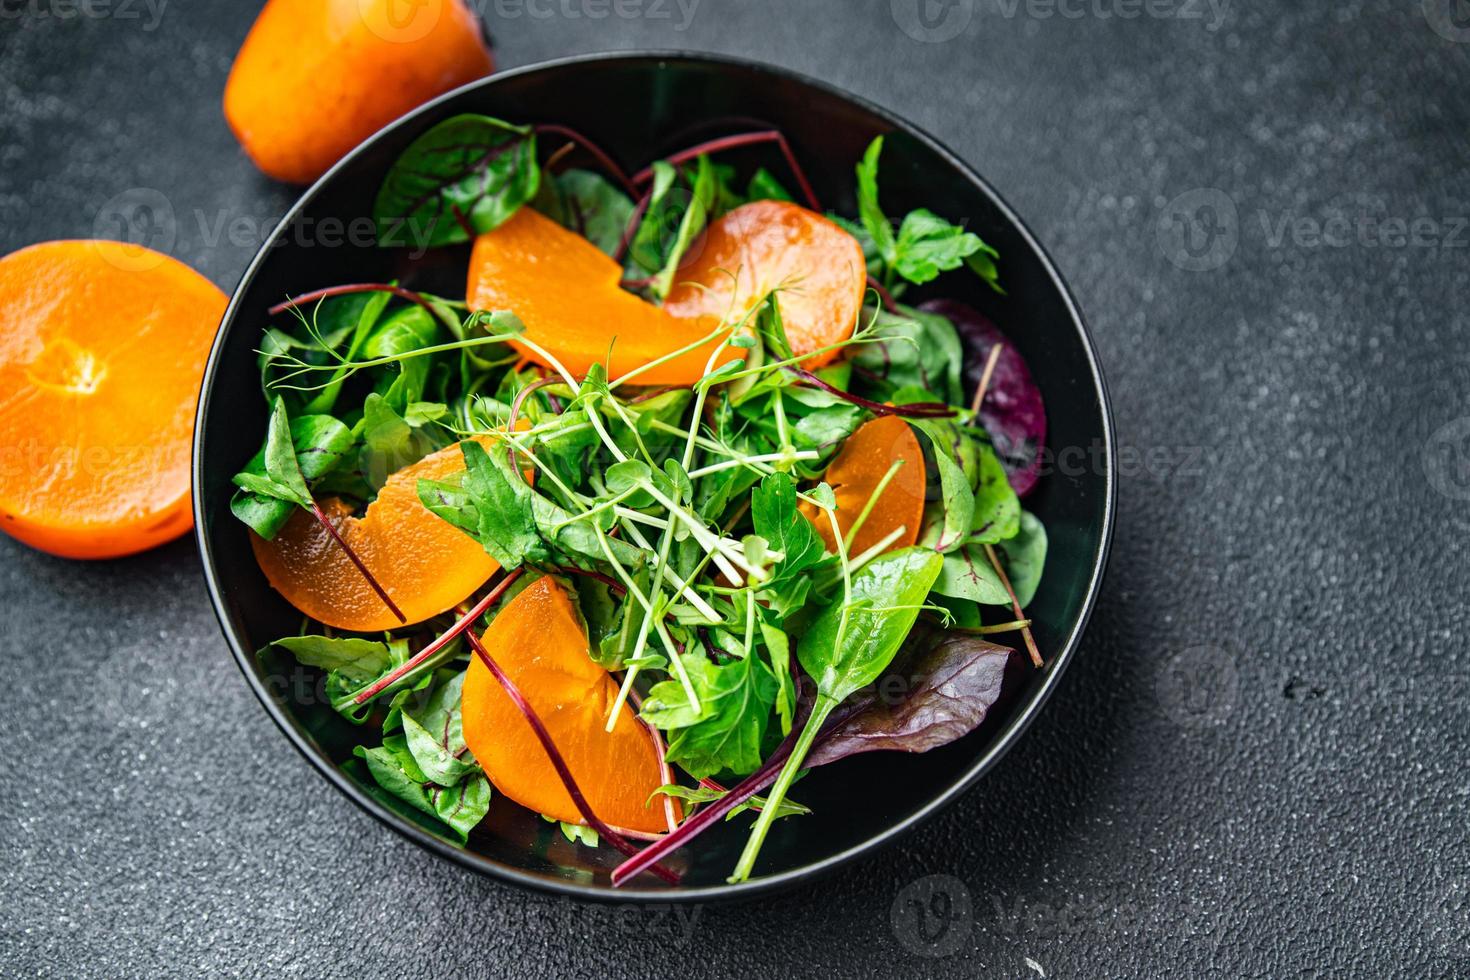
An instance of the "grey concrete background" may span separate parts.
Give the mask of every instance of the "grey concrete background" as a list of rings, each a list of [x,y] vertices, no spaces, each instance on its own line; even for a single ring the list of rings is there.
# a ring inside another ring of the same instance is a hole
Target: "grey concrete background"
[[[973,794],[903,844],[810,890],[748,907],[690,909],[682,918],[567,905],[480,880],[397,839],[328,788],[275,730],[236,674],[208,607],[191,542],[114,564],[67,564],[0,540],[0,895],[0,973],[11,976],[400,975],[979,975],[1005,977],[1219,975],[1470,975],[1470,882],[1465,541],[1470,540],[1470,10],[1462,1],[778,0],[483,0],[504,66],[599,49],[674,47],[747,55],[822,77],[899,112],[935,133],[992,179],[1050,247],[1090,319],[1110,378],[1124,453],[1121,509],[1110,580],[1082,654],[1028,739]],[[229,290],[293,193],[258,176],[237,149],[218,111],[226,71],[259,3],[233,0],[0,0],[0,253],[41,239],[106,234],[110,200],[143,187],[165,194],[178,222],[171,250]]]

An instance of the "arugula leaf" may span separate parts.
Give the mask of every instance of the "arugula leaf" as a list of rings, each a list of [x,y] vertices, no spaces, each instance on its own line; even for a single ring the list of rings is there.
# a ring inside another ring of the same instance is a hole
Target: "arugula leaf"
[[[234,515],[266,540],[274,539],[298,505],[292,489],[278,483],[266,474],[264,447],[233,480],[239,489],[232,498],[230,506]],[[289,433],[299,470],[304,480],[314,481],[334,471],[354,446],[354,437],[347,426],[331,416],[304,416],[289,420]]]
[[[681,682],[671,679],[654,685],[644,703],[641,718],[660,729],[673,731],[668,747],[667,758],[698,780],[726,771],[746,776],[761,764],[761,748],[778,688],[778,683],[762,659],[749,650],[745,656],[717,666],[701,653],[684,654],[681,658],[699,700],[700,712],[693,711]]]
[[[488,553],[507,570],[519,568],[524,561],[545,561],[549,556],[538,532],[534,509],[534,493],[519,475],[512,472],[499,452],[495,461],[478,442],[467,440],[460,445],[466,464],[463,487],[475,504],[477,515],[477,538]]]
[[[957,269],[970,257],[989,248],[978,236],[950,223],[927,209],[918,209],[907,215],[899,231],[896,246],[895,270],[906,279],[916,284],[924,284],[938,277],[941,272]]]
[[[892,224],[882,209],[879,200],[878,184],[879,162],[885,138],[880,136],[873,140],[857,168],[858,196],[859,213],[863,226],[876,248],[878,255],[886,265],[893,266],[897,256],[897,245]]]
[[[717,188],[713,166],[708,156],[701,155],[696,165],[690,198],[662,268],[650,285],[650,291],[660,301],[666,298],[674,283],[675,276],[686,252],[706,226],[709,214],[715,203]]]
[[[378,193],[373,209],[380,245],[388,247],[412,246],[421,250],[470,240],[462,221],[478,234],[493,230],[536,196],[542,173],[536,162],[536,138],[531,127],[513,125],[487,116],[466,114],[441,122],[412,143],[392,165]]]
[[[707,786],[687,787],[672,783],[655,790],[653,796],[663,795],[696,805],[711,803],[721,800],[729,794],[730,790],[718,790]],[[807,807],[788,798],[782,801],[778,808],[776,819],[785,817],[810,815],[812,811]],[[767,806],[767,800],[758,794],[732,809],[725,817],[727,821],[748,810],[758,810]]]
[[[1022,511],[1020,515],[1018,533],[1011,538],[1000,542],[998,548],[1005,558],[1006,570],[1018,602],[1023,609],[1033,600],[1042,578],[1048,547],[1048,540],[1044,524],[1030,512]]]
[[[764,167],[759,167],[752,176],[747,187],[746,197],[749,201],[768,200],[774,200],[790,202],[794,201],[793,197],[770,171]]]
[[[679,170],[663,160],[652,164],[652,182],[649,192],[649,204],[630,243],[628,254],[630,264],[649,274],[656,273],[662,268],[666,255],[664,237],[667,229],[674,225],[682,213],[679,203],[668,200],[679,178]]]
[[[787,473],[774,473],[764,478],[751,495],[751,516],[756,534],[765,539],[772,549],[783,553],[784,558],[771,569],[771,576],[762,588],[761,597],[781,620],[804,604],[809,584],[805,573],[824,558],[825,548],[810,520],[798,509],[795,482]]]
[[[392,735],[384,738],[382,746],[377,748],[357,747],[353,753],[364,761],[374,781],[391,800],[399,802],[445,825],[452,836],[462,844],[467,842],[469,833],[483,818],[488,811],[491,795],[489,782],[482,773],[474,773],[454,787],[445,788],[431,782],[417,764],[404,736]]]

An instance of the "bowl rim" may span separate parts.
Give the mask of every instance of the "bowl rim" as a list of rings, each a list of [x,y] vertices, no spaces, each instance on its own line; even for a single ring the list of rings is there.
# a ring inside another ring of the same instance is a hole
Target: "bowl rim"
[[[888,846],[920,826],[972,788],[1019,741],[1054,692],[1076,652],[1099,597],[1113,537],[1117,500],[1116,443],[1110,398],[1092,335],[1074,298],[1051,257],[1026,224],[984,177],[927,131],[863,97],[791,69],[743,57],[683,50],[648,49],[589,53],[541,61],[495,73],[445,93],[388,124],[344,156],[298,197],[267,237],[235,287],[210,351],[203,377],[195,419],[191,467],[194,531],[211,605],[237,665],[257,699],[288,740],[314,768],[351,801],[400,836],[441,857],[483,875],[542,893],[594,902],[628,904],[715,903],[746,900],[808,882]],[[664,888],[612,887],[557,880],[509,867],[481,854],[449,844],[395,814],[353,784],[337,766],[314,749],[298,725],[270,695],[252,671],[253,656],[230,624],[204,518],[202,445],[225,339],[240,315],[245,294],[288,226],[330,183],[391,132],[442,111],[446,104],[468,91],[494,85],[504,80],[583,64],[618,62],[678,62],[728,66],[773,76],[825,92],[859,108],[912,137],[939,156],[988,199],[1034,251],[1062,300],[1083,348],[1101,416],[1105,464],[1102,526],[1080,614],[1050,664],[1039,690],[951,785],[910,815],[860,843],[811,864],[738,884]]]

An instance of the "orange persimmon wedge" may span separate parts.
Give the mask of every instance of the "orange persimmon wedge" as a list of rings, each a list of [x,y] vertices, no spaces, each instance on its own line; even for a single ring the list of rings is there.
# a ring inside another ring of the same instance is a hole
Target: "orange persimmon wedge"
[[[624,704],[610,733],[603,728],[619,690],[609,673],[592,661],[582,621],[564,588],[548,576],[528,586],[497,615],[481,639],[488,653],[525,698],[546,729],[595,815],[611,827],[649,835],[668,831],[664,806],[648,799],[665,781],[652,735]],[[585,823],[528,721],[487,667],[476,657],[470,663],[462,691],[463,736],[469,748],[495,787],[509,798],[534,811],[573,824]]]
[[[609,376],[615,378],[697,341],[724,323],[737,322],[773,289],[780,288],[779,301],[787,336],[796,355],[807,355],[852,336],[858,319],[867,280],[861,245],[844,230],[817,213],[787,202],[762,201],[740,207],[714,222],[692,248],[662,309],[620,288],[623,269],[588,241],[529,208],[475,241],[466,293],[471,309],[513,311],[527,327],[525,337],[554,356],[574,375],[583,376],[591,365],[611,357]],[[711,343],[638,375],[640,385],[689,385],[702,378],[715,344]],[[824,350],[805,361],[811,368],[829,363],[838,353]],[[535,362],[546,363],[539,352],[516,342],[517,349]],[[716,366],[741,355],[729,347],[716,358]]]
[[[900,417],[883,416],[864,424],[849,438],[826,471],[825,480],[832,488],[837,501],[836,520],[845,535],[866,507],[875,490],[896,461],[903,461],[858,531],[848,552],[853,556],[861,554],[901,526],[906,531],[886,550],[895,550],[913,546],[918,540],[925,506],[926,472],[921,446],[907,423]],[[836,553],[836,542],[828,516],[804,500],[799,508],[811,520],[830,551]]]
[[[511,311],[526,325],[525,337],[550,353],[576,377],[584,377],[593,363],[608,362],[611,380],[692,343],[713,332],[720,322],[718,315],[683,320],[619,287],[623,269],[590,241],[525,206],[516,215],[496,229],[477,237],[471,257],[467,295],[470,309]],[[717,341],[639,374],[636,383],[648,385],[688,385],[702,377]],[[511,343],[531,360],[549,367],[540,353],[517,341]],[[716,364],[739,357],[739,350],[725,349]]]
[[[439,95],[490,73],[494,65],[476,16],[463,0],[268,0],[238,53],[224,92],[225,117],[245,151],[263,172],[278,180],[303,184],[315,180],[358,144],[401,115]]]
[[[851,337],[858,321],[866,289],[866,262],[860,242],[823,215],[789,202],[766,200],[741,206],[712,223],[681,268],[664,308],[678,318],[742,316],[775,289],[784,327],[794,355],[809,355],[804,365],[813,369],[830,363],[840,352],[822,349]]]
[[[98,559],[137,553],[174,539],[191,528],[190,465],[191,435],[200,381],[212,340],[228,299],[211,282],[172,258],[139,246],[106,241],[58,241],[31,246],[0,259],[0,305],[5,319],[0,334],[0,529],[33,547],[64,557]]]
[[[392,474],[361,518],[351,516],[351,508],[334,497],[320,504],[336,529],[402,611],[410,624],[418,623],[454,607],[487,581],[500,567],[474,539],[426,509],[418,499],[418,480],[445,481],[464,471],[462,451],[456,443]],[[272,541],[250,533],[256,559],[271,585],[298,610],[328,626],[356,632],[374,632],[400,628],[401,624],[328,532],[312,515],[299,508]],[[475,439],[489,451],[495,441],[483,436]]]

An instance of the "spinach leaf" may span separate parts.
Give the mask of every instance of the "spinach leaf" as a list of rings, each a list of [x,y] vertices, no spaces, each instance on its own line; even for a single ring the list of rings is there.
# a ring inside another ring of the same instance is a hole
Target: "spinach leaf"
[[[344,307],[344,314],[351,309],[358,309],[357,318],[351,329],[346,352],[340,357],[344,361],[351,361],[358,357],[363,346],[380,320],[392,297],[388,292],[378,291],[365,294],[365,299],[359,307]],[[327,384],[314,394],[303,408],[303,414],[320,414],[333,412],[349,370],[344,366],[339,366],[332,374]],[[334,351],[341,341],[328,341]]]
[[[477,537],[486,551],[508,571],[520,567],[523,561],[546,561],[548,556],[537,529],[534,508],[535,494],[519,475],[514,473],[498,451],[494,460],[478,442],[467,440],[460,445],[466,464],[463,487],[473,501],[477,512]]]
[[[353,753],[364,761],[374,781],[391,800],[399,802],[445,825],[461,845],[467,842],[469,833],[483,818],[488,811],[491,795],[489,781],[479,772],[469,775],[459,784],[446,788],[431,782],[416,762],[404,736],[392,735],[384,738],[382,746],[375,748],[357,747]]]
[[[955,453],[964,449],[963,445],[956,445],[956,439],[962,439],[956,427],[932,420],[909,419],[910,424],[929,439],[940,478],[941,499],[926,506],[920,540],[925,546],[941,553],[951,552],[963,545],[973,526],[976,503],[969,479]]]
[[[681,221],[686,202],[672,194],[679,177],[678,169],[660,160],[652,165],[652,182],[649,192],[649,203],[629,246],[628,256],[630,263],[646,273],[657,273],[663,266],[667,252],[665,239]]]
[[[462,221],[478,234],[495,229],[537,194],[541,173],[536,161],[536,139],[531,127],[515,126],[487,116],[467,114],[451,118],[429,130],[410,145],[389,170],[373,207],[381,246],[413,246],[421,250],[470,240]]]
[[[816,683],[818,695],[836,704],[877,679],[888,666],[906,638],[932,586],[940,574],[944,559],[928,548],[911,548],[889,553],[872,560],[852,577],[851,592],[846,603],[835,603],[826,609],[799,640],[797,651],[801,665]]]
[[[998,549],[1005,557],[1006,570],[1018,602],[1023,609],[1033,601],[1041,580],[1048,548],[1048,540],[1045,528],[1041,521],[1029,512],[1024,511],[1020,514],[1018,534],[998,544]]]
[[[810,714],[770,793],[770,805],[760,813],[730,881],[747,880],[773,820],[828,718],[837,705],[876,680],[886,670],[904,642],[944,563],[943,557],[925,548],[910,548],[878,557],[852,576],[847,601],[833,604],[819,616],[798,642],[798,659],[816,683],[816,696]]]
[[[640,717],[658,728],[673,731],[668,746],[668,759],[699,780],[727,771],[746,776],[761,764],[761,748],[779,685],[770,670],[754,651],[746,651],[745,656],[719,666],[700,653],[684,654],[681,659],[699,700],[700,712],[694,712],[680,681],[671,679],[654,685],[645,701]]]

